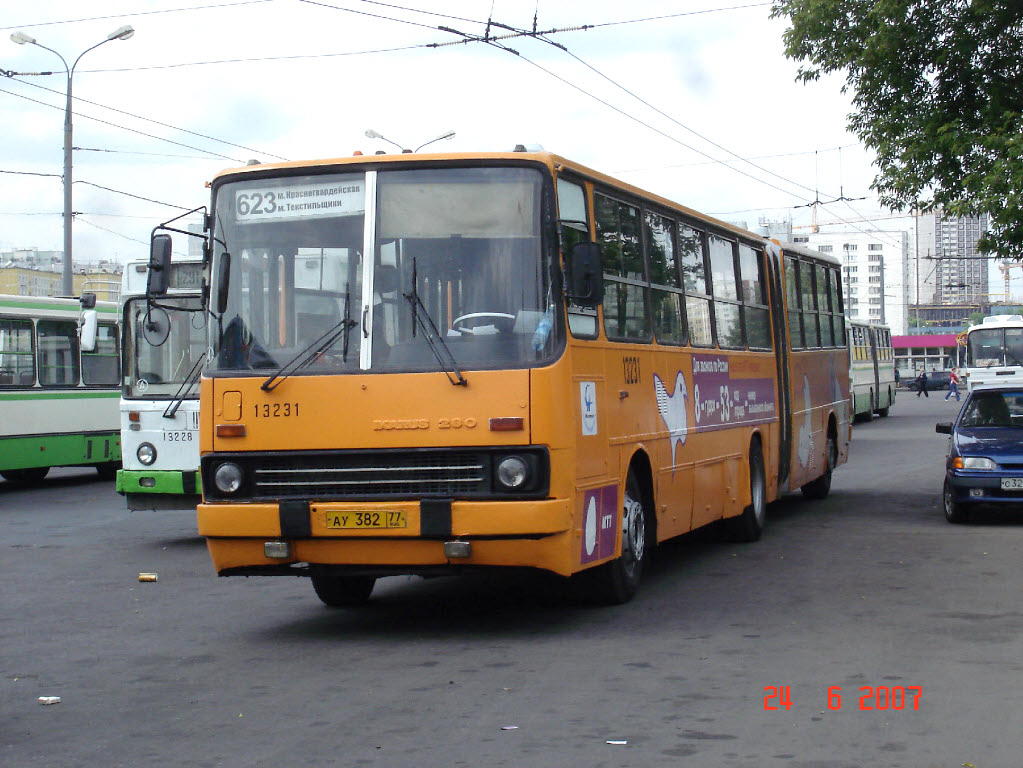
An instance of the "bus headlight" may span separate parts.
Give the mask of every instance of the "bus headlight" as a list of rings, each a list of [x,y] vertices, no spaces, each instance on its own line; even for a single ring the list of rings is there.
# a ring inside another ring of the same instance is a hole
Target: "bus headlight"
[[[497,478],[501,485],[508,489],[512,490],[521,488],[526,485],[529,479],[529,467],[526,462],[520,456],[508,456],[500,461],[497,468]]]
[[[232,494],[236,492],[241,488],[244,477],[242,469],[236,464],[229,462],[225,462],[217,467],[214,474],[214,482],[218,490],[225,494]]]
[[[157,456],[157,452],[155,448],[151,443],[144,442],[139,445],[136,454],[140,463],[146,466],[151,466],[156,460]]]

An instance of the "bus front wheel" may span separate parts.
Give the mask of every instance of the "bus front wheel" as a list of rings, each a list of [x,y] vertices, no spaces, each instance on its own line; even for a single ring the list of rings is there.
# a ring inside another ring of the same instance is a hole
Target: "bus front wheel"
[[[330,607],[345,607],[366,604],[375,585],[376,577],[349,575],[332,566],[318,565],[310,565],[310,575],[315,593],[324,604]]]
[[[649,557],[650,541],[648,537],[653,530],[640,484],[634,472],[630,469],[626,482],[622,506],[622,548],[620,557],[580,575],[587,581],[587,592],[594,601],[605,604],[622,604],[631,600],[638,590],[643,568]]]

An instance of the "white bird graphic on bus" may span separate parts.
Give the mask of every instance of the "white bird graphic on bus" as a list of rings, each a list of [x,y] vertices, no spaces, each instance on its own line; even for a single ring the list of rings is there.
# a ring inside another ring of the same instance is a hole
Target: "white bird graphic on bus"
[[[657,374],[653,375],[658,410],[668,430],[672,456],[672,464],[675,464],[676,449],[678,445],[685,443],[688,428],[687,405],[688,393],[683,373],[678,371],[673,392],[669,394],[663,382]]]
[[[808,377],[804,375],[804,416],[803,423],[799,430],[797,450],[799,460],[804,469],[809,469],[814,462],[814,443],[812,433],[812,401]]]

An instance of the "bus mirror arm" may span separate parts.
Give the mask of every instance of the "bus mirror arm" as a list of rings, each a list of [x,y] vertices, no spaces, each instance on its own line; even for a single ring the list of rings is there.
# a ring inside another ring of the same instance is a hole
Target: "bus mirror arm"
[[[603,284],[600,253],[599,246],[595,241],[577,243],[572,250],[569,276],[570,282],[570,292],[567,298],[572,302],[581,306],[590,307],[595,307],[601,304],[603,300]]]

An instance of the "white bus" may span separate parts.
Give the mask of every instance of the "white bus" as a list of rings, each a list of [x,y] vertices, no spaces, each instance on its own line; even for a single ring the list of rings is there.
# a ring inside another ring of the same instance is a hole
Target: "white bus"
[[[119,371],[119,337],[116,302],[95,302],[95,295],[87,295],[80,299],[0,295],[0,475],[10,483],[29,484],[42,480],[52,467],[95,466],[101,476],[112,478],[121,461],[117,414]]]
[[[981,323],[968,328],[966,338],[966,362],[962,375],[969,390],[979,385],[990,384],[1023,384],[1023,316],[1016,314],[986,316]]]
[[[116,490],[124,496],[129,510],[193,509],[200,499],[199,462],[199,375],[206,358],[206,316],[202,309],[202,261],[184,261],[171,265],[166,295],[147,302],[148,261],[128,263],[123,273],[121,305],[124,331],[123,378],[120,406],[123,468],[118,472]]]
[[[893,405],[896,391],[894,360],[890,329],[886,326],[856,321],[847,321],[847,334],[850,356],[850,383],[851,415],[854,421],[870,420],[875,413],[883,417],[889,416],[889,408]]]

